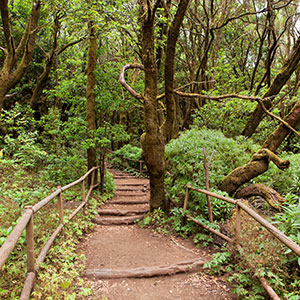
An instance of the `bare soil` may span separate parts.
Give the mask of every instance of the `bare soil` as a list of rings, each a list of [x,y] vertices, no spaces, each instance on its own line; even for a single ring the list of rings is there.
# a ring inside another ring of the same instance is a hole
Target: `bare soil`
[[[169,266],[193,259],[199,258],[205,262],[210,260],[211,255],[207,249],[196,248],[191,240],[185,240],[174,237],[167,237],[148,228],[140,228],[137,224],[131,225],[97,225],[94,231],[85,238],[81,246],[86,256],[86,270],[129,270],[141,267]],[[187,300],[205,299],[210,300],[237,299],[236,295],[230,294],[230,285],[221,279],[203,274],[200,267],[192,272],[184,273],[168,276],[163,276],[147,278],[131,278],[109,279],[84,278],[93,291],[93,295],[85,299],[132,300],[170,300],[174,299]],[[123,198],[136,200],[137,196],[149,199],[149,188],[141,192],[141,187],[147,185],[148,181],[144,179],[136,179],[123,172],[112,170],[118,178],[124,176],[124,179],[115,180],[117,187],[117,196],[111,200]],[[115,208],[119,210],[142,209],[149,207],[149,205],[128,204],[128,205],[112,204],[108,202],[102,209]],[[133,189],[129,191],[121,191],[119,187]],[[99,218],[106,218],[107,216],[101,216],[101,210]],[[133,195],[127,197],[125,194]],[[135,192],[135,188],[139,190]]]

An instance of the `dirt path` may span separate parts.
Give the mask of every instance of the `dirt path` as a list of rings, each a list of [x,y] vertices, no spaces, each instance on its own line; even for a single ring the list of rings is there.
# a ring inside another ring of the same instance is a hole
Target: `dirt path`
[[[147,229],[143,229],[134,224],[135,220],[142,217],[149,208],[149,195],[148,180],[135,178],[125,173],[112,169],[117,187],[116,195],[99,212],[99,216],[95,220],[98,224],[95,230],[85,238],[82,246],[87,259],[84,276],[92,289],[94,295],[86,299],[131,300],[169,300],[173,299],[188,300],[205,299],[209,300],[238,299],[230,293],[229,285],[221,280],[216,278],[201,274],[201,265],[211,258],[205,249],[196,249],[192,241],[167,237]],[[152,276],[163,271],[167,274],[177,273],[184,270],[189,271],[168,276]],[[137,278],[143,275],[152,277]]]

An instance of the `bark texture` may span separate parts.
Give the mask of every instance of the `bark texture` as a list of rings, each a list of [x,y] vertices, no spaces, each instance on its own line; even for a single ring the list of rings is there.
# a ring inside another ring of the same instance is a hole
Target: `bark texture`
[[[36,113],[36,114],[41,115],[38,111],[38,101],[41,95],[49,77],[53,64],[55,60],[56,54],[58,37],[58,33],[60,28],[59,16],[57,14],[54,21],[54,26],[52,40],[52,46],[50,52],[47,54],[46,59],[45,65],[43,71],[37,79],[37,80],[32,96],[30,100],[30,104],[33,109]]]
[[[87,138],[91,140],[93,136],[92,133],[96,128],[95,117],[95,94],[96,78],[95,74],[97,58],[97,41],[96,32],[95,26],[93,21],[89,21],[88,25],[90,34],[88,54],[87,79],[86,95],[87,101],[86,107],[87,115]],[[89,147],[87,151],[87,156],[88,170],[89,170],[96,165],[96,151],[95,147]],[[97,181],[95,177],[95,182]]]
[[[150,210],[161,208],[168,211],[168,203],[165,196],[165,187],[164,183],[165,173],[165,142],[172,137],[176,116],[176,104],[174,98],[173,83],[174,79],[175,67],[174,63],[175,57],[175,48],[179,33],[180,28],[189,2],[188,0],[180,0],[173,20],[168,31],[165,63],[166,119],[161,126],[160,102],[158,100],[158,66],[161,64],[156,60],[154,26],[156,11],[162,4],[160,0],[154,1],[140,0],[138,2],[140,6],[140,10],[142,61],[143,65],[136,64],[124,66],[119,77],[120,82],[134,97],[143,102],[145,133],[141,136],[142,154],[148,170],[150,182]],[[144,95],[138,94],[126,83],[124,74],[125,69],[136,68],[143,69],[145,73],[145,88]]]
[[[4,34],[6,42],[6,49],[4,49],[5,58],[0,74],[0,112],[5,104],[6,94],[17,85],[26,72],[31,62],[33,53],[35,46],[35,42],[37,31],[38,23],[40,15],[41,3],[40,1],[34,1],[31,12],[22,37],[17,47],[16,46],[11,32],[9,12],[8,9],[8,0],[0,0],[0,6],[1,16]]]
[[[281,207],[281,203],[286,201],[285,200],[279,193],[272,189],[262,184],[254,184],[242,189],[241,190],[237,192],[236,197],[239,198],[248,198],[254,196],[260,196],[264,198],[269,204],[271,206],[276,209],[280,209]]]
[[[271,85],[263,97],[264,101],[264,104],[267,109],[271,108],[273,102],[273,98],[277,95],[289,79],[293,73],[297,69],[300,59],[300,36],[296,42],[289,56],[283,66],[281,70],[278,74],[273,81]],[[249,119],[243,132],[243,136],[250,137],[254,133],[260,122],[264,116],[264,112],[261,106],[257,104],[257,106]]]
[[[142,35],[142,59],[144,67],[145,77],[144,108],[145,133],[141,136],[141,141],[143,152],[142,154],[148,169],[150,182],[150,210],[151,210],[161,207],[165,208],[165,202],[164,204],[165,194],[164,180],[165,172],[164,145],[164,139],[163,134],[159,125],[159,121],[157,115],[158,105],[156,100],[157,96],[157,67],[155,53],[154,28],[155,10],[149,5],[148,1],[140,1],[141,11]]]
[[[289,167],[289,161],[283,161],[274,153],[278,148],[283,141],[288,135],[291,132],[290,129],[283,124],[281,124],[266,140],[263,146],[252,158],[247,164],[234,170],[229,174],[221,181],[219,186],[221,190],[228,192],[232,196],[240,186],[263,173],[268,169],[269,162],[271,161],[276,164],[277,167],[283,170]],[[299,100],[285,120],[287,123],[293,127],[296,127],[300,122],[300,100]]]

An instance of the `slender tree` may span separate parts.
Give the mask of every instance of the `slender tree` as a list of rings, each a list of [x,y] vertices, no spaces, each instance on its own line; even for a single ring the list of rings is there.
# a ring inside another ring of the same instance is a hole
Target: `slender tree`
[[[87,79],[86,95],[87,101],[86,107],[87,117],[87,138],[92,140],[93,132],[96,128],[95,115],[95,100],[96,96],[95,92],[96,82],[96,77],[95,73],[97,60],[97,48],[98,42],[97,44],[96,27],[94,21],[90,20],[88,23],[89,33],[90,33],[88,53]],[[87,159],[88,169],[90,169],[96,165],[96,150],[95,146],[90,146],[87,150]]]

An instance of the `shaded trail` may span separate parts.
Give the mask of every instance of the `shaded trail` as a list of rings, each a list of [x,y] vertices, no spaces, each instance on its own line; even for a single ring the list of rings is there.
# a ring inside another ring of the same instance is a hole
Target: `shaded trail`
[[[114,175],[117,190],[114,197],[105,204],[99,211],[99,215],[95,220],[97,225],[94,231],[86,237],[82,245],[87,260],[84,275],[85,279],[93,290],[93,295],[86,299],[133,300],[169,300],[174,299],[187,300],[206,299],[211,300],[238,299],[229,292],[229,285],[220,279],[205,275],[200,275],[203,263],[210,260],[210,254],[204,249],[197,249],[191,240],[183,240],[162,235],[148,228],[143,229],[133,223],[137,220],[141,219],[149,209],[149,188],[147,179],[138,179],[123,172],[115,170],[110,170]],[[173,276],[156,276],[159,274],[171,275]]]

